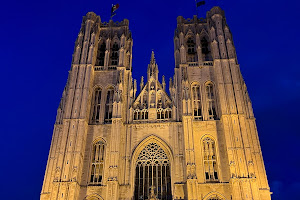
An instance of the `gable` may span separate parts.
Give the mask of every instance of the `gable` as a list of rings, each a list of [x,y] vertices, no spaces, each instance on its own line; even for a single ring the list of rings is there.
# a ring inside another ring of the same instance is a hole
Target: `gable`
[[[140,109],[159,108],[171,108],[172,103],[171,99],[164,89],[163,88],[160,82],[152,77],[151,77],[145,85],[140,93],[136,98],[132,105],[133,110],[134,109]]]

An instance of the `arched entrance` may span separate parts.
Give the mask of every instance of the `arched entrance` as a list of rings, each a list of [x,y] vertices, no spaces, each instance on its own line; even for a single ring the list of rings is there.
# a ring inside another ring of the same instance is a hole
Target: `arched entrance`
[[[171,183],[170,166],[170,161],[165,152],[157,143],[152,142],[147,145],[140,153],[136,161],[135,185],[134,198],[136,200],[143,200],[154,199],[167,200],[172,199]]]
[[[103,198],[98,194],[94,194],[96,193],[89,195],[84,198],[84,200],[103,200]]]

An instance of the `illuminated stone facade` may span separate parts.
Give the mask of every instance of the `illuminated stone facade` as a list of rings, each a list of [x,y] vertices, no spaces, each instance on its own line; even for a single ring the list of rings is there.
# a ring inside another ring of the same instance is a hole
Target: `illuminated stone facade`
[[[147,82],[142,79],[139,85],[132,77],[132,39],[128,19],[118,23],[111,21],[107,23],[101,21],[100,17],[93,13],[89,13],[84,17],[75,46],[71,68],[58,110],[41,196],[42,200],[66,199],[71,200],[163,199],[224,200],[267,200],[271,198],[251,103],[237,60],[231,33],[227,25],[223,11],[218,7],[214,7],[207,14],[206,19],[186,19],[178,17],[174,40],[174,48],[175,63],[174,76],[169,82],[169,93],[166,92],[166,84],[163,76],[161,84],[158,79],[158,68],[153,51],[148,65]]]

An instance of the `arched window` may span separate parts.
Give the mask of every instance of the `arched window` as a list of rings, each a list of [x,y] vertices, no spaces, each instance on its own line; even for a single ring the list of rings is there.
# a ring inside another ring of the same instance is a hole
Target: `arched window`
[[[200,85],[196,84],[195,83],[192,87],[192,95],[193,101],[192,99],[193,109],[193,114],[195,119],[201,120],[203,119],[202,112],[201,98],[200,89]]]
[[[131,58],[130,53],[127,58],[127,66],[129,67],[131,64]]]
[[[165,118],[168,119],[166,118],[171,119],[172,117],[172,110],[169,108],[167,108],[165,112]]]
[[[92,154],[92,162],[91,169],[90,184],[102,184],[104,168],[105,154],[105,145],[103,141],[99,141],[93,145]]]
[[[142,115],[141,119],[144,120],[144,119],[148,119],[148,110],[146,109],[144,109],[141,111]]]
[[[164,119],[164,110],[162,108],[158,108],[160,109],[157,109],[157,119]]]
[[[152,91],[155,90],[155,82],[151,82],[150,87],[151,92]]]
[[[150,97],[150,106],[151,108],[155,107],[155,93],[156,92],[152,91]]]
[[[211,120],[217,119],[216,106],[214,91],[214,88],[212,83],[210,83],[206,85],[206,94],[207,98],[208,114],[208,118]]]
[[[210,48],[209,43],[205,37],[204,36],[201,40],[201,44],[203,59],[203,61],[211,61],[212,59]]]
[[[172,117],[172,110],[169,108],[164,109],[160,108],[158,108],[157,111],[157,119],[171,119]]]
[[[167,200],[172,199],[171,185],[170,166],[170,162],[164,150],[160,146],[155,143],[150,143],[142,150],[136,162],[135,185],[134,200],[144,200],[151,199],[152,196],[154,199]]]
[[[195,42],[194,41],[190,36],[187,41],[187,53],[190,54],[195,54],[196,53],[195,50]]]
[[[148,119],[148,110],[146,109],[141,110],[137,109],[135,110],[134,111],[134,116],[133,114],[134,118],[132,119],[137,120],[144,120]]]
[[[163,100],[161,92],[158,92],[157,95],[157,107],[160,108],[164,107],[163,102]]]
[[[96,66],[104,66],[104,61],[105,57],[106,45],[104,41],[101,45],[99,43],[98,48],[96,63]]]
[[[217,168],[216,155],[215,142],[211,138],[207,137],[203,140],[203,159],[204,163],[205,179],[208,182],[218,182],[218,175]]]
[[[147,104],[148,100],[148,94],[145,92],[143,96],[143,108],[148,108],[148,102]]]
[[[190,36],[187,41],[187,61],[190,62],[196,62],[196,58],[195,43],[194,41]]]
[[[119,52],[119,45],[115,42],[112,47],[111,52],[112,50],[111,55],[111,65],[118,65],[119,54],[118,50]]]
[[[138,109],[134,110],[133,119],[135,120],[139,120],[140,115],[140,111],[141,110]]]
[[[110,123],[112,118],[113,108],[113,102],[114,90],[113,88],[109,88],[107,91],[107,95],[105,107],[105,121],[106,123]]]
[[[100,116],[101,100],[101,88],[96,88],[94,92],[94,95],[92,100],[91,113],[91,123],[96,123],[100,122]]]

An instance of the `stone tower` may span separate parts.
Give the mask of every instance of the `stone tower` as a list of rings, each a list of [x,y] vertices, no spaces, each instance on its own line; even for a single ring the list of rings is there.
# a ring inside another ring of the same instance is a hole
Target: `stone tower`
[[[175,62],[174,77],[169,82],[169,94],[166,90],[166,85],[164,75],[161,83],[158,79],[158,65],[152,52],[147,72],[147,81],[142,76],[138,92],[137,81],[132,79],[132,39],[128,19],[121,22],[101,22],[100,17],[93,13],[89,13],[84,17],[75,46],[71,68],[66,86],[58,109],[41,196],[41,200],[67,199],[72,200],[96,200],[167,199],[212,200],[270,200],[271,198],[251,103],[237,60],[231,33],[226,22],[224,12],[217,6],[208,11],[205,19],[200,19],[195,16],[191,19],[177,18],[177,25],[174,38],[174,52]]]

